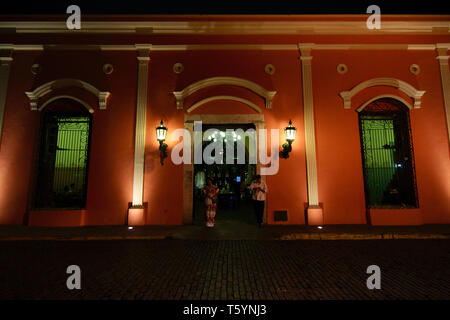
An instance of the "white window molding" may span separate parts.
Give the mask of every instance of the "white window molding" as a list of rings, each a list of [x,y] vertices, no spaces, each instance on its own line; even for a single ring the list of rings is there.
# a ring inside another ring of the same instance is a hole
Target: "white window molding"
[[[277,92],[275,91],[269,91],[257,84],[251,81],[245,79],[234,77],[212,77],[210,78],[203,79],[188,86],[184,89],[180,91],[174,91],[173,93],[176,99],[176,103],[177,109],[183,109],[184,105],[184,99],[188,96],[197,91],[204,88],[212,86],[225,85],[229,85],[242,87],[249,90],[265,99],[265,105],[267,109],[272,109],[272,100]]]
[[[343,91],[339,93],[343,100],[345,109],[351,109],[351,98],[361,91],[367,88],[375,86],[388,86],[396,88],[403,92],[413,99],[414,99],[414,108],[421,108],[421,98],[426,91],[421,91],[416,89],[411,85],[404,81],[398,79],[392,78],[374,78],[362,82],[357,85],[348,91]]]
[[[211,101],[220,100],[228,100],[240,102],[255,110],[259,113],[263,112],[262,111],[257,105],[250,101],[249,100],[233,96],[228,96],[222,95],[224,96],[215,96],[206,98],[201,100],[197,102],[186,110],[187,114],[193,111],[197,108],[204,104],[205,104]]]
[[[108,99],[111,93],[106,91],[102,92],[92,85],[82,80],[69,78],[60,79],[48,82],[40,86],[34,90],[25,92],[25,93],[30,100],[30,106],[32,111],[40,110],[43,108],[38,107],[39,99],[48,94],[58,89],[70,87],[76,87],[81,88],[95,95],[98,99],[99,105],[99,109],[104,110],[106,109]]]

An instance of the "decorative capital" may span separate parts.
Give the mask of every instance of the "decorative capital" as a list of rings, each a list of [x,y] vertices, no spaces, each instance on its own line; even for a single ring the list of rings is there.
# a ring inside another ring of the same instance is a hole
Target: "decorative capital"
[[[9,47],[0,47],[0,65],[9,65],[12,61],[13,60],[12,55],[13,49]]]
[[[140,64],[141,63],[148,63],[149,60],[150,62],[150,53],[152,46],[151,44],[136,44],[135,46],[137,53],[137,58]]]
[[[310,60],[312,59],[311,55],[311,51],[313,48],[315,44],[313,43],[300,43],[296,46],[298,46],[298,49],[301,55],[300,59],[302,60],[306,59],[306,60]],[[309,57],[309,59],[307,59],[305,58]]]
[[[437,44],[436,47],[437,55],[436,59],[438,59],[440,64],[443,65],[444,65],[448,64],[449,58],[450,57],[448,53],[448,52],[450,49],[450,44]]]

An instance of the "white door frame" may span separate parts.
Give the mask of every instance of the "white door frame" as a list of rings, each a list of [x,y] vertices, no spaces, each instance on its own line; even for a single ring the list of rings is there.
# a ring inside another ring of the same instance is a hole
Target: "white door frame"
[[[184,117],[184,128],[189,131],[191,137],[193,137],[193,131],[194,121],[202,121],[203,124],[246,124],[251,123],[255,125],[256,132],[257,130],[265,128],[264,114],[202,114],[194,115],[186,114]],[[194,142],[191,138],[191,164],[184,164],[183,175],[183,224],[192,224],[193,212],[193,196],[194,180],[193,171],[194,167],[193,160],[193,150]],[[263,221],[265,224],[267,221],[267,199],[264,212]],[[257,160],[256,168],[256,172],[260,174],[260,164]],[[266,177],[262,175],[262,181],[266,182]],[[257,145],[257,155],[259,154],[258,143]]]

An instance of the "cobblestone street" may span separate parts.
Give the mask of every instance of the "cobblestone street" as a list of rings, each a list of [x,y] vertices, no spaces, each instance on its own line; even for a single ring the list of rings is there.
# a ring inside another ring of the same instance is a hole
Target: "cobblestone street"
[[[195,300],[240,299],[249,300],[354,299],[450,299],[450,240],[438,240],[282,241],[227,240],[213,241],[191,240],[127,240],[123,241],[36,241],[0,242],[0,299],[134,299]],[[68,290],[66,286],[66,268],[73,263],[81,268],[81,290]],[[381,290],[368,290],[366,286],[366,268],[373,263],[381,268]]]

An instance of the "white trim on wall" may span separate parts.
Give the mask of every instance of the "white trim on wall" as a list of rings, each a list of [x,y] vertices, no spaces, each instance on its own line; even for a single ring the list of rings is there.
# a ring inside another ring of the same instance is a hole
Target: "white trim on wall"
[[[8,86],[10,71],[10,67],[13,60],[12,55],[12,49],[3,49],[2,52],[0,50],[0,144],[1,146],[1,141],[3,124],[4,114],[6,106],[6,100],[8,89],[7,91]]]
[[[184,89],[180,91],[174,91],[173,93],[176,99],[176,103],[177,109],[183,109],[184,103],[184,99],[191,94],[201,89],[212,86],[223,85],[229,85],[242,87],[249,90],[265,99],[265,105],[267,109],[272,108],[272,100],[276,93],[276,91],[269,91],[257,84],[251,81],[242,78],[234,77],[209,77],[196,82],[188,86]]]
[[[414,108],[421,108],[421,98],[425,92],[416,89],[411,85],[404,81],[398,79],[392,78],[371,78],[373,79],[366,80],[360,83],[348,91],[343,91],[339,93],[343,100],[345,109],[351,109],[351,98],[361,91],[367,88],[374,86],[388,86],[396,88],[403,92],[409,96],[414,99]]]
[[[221,50],[225,51],[232,50],[280,51],[298,51],[298,44],[162,44],[160,45],[152,45],[152,51],[188,51]],[[136,45],[110,44],[19,44],[0,44],[0,50],[9,49],[16,51],[73,50],[90,50],[113,51],[137,51]],[[356,44],[331,44],[323,43],[321,44],[310,44],[312,50],[396,50],[419,51],[425,51],[436,50],[436,44],[372,44],[368,43]]]
[[[180,35],[195,34],[270,34],[274,35],[285,34],[295,35],[314,34],[328,34],[332,35],[343,34],[369,34],[373,35],[384,34],[449,34],[450,26],[449,16],[441,16],[441,19],[417,20],[412,19],[406,20],[399,16],[394,16],[390,19],[385,19],[390,15],[385,15],[382,28],[378,30],[368,29],[366,23],[367,15],[360,15],[360,19],[353,19],[353,21],[344,21],[340,19],[326,21],[317,19],[310,19],[301,21],[297,19],[277,21],[253,21],[244,18],[236,21],[227,21],[210,19],[201,21],[192,19],[183,21],[172,21],[168,19],[164,21],[83,21],[81,30],[68,30],[65,20],[55,21],[0,21],[0,30],[3,29],[5,33],[30,34],[50,33],[79,34],[145,34],[149,35],[162,34],[176,34]]]
[[[443,90],[444,105],[447,127],[449,144],[450,146],[450,79],[449,60],[449,56],[448,52],[450,49],[450,43],[436,44],[437,51],[437,55],[436,59],[439,61],[439,65],[441,78],[442,92]]]
[[[319,208],[318,183],[317,171],[316,152],[315,126],[314,121],[313,89],[312,84],[312,69],[311,62],[313,57],[311,56],[312,44],[298,44],[298,49],[300,53],[301,67],[301,75],[303,94],[304,131],[306,163],[307,175],[308,207],[311,209]]]
[[[147,99],[148,93],[148,78],[151,44],[141,44],[136,46],[137,50],[137,62],[138,67],[137,88],[135,135],[134,165],[133,182],[133,191],[132,208],[141,208],[143,204],[144,170],[145,170],[145,146],[146,124]]]
[[[38,103],[39,105],[39,99],[47,94],[52,92],[55,90],[68,87],[78,87],[88,91],[95,95],[98,99],[99,105],[99,109],[103,110],[106,109],[108,99],[111,93],[104,91],[102,92],[92,85],[82,80],[69,78],[60,79],[48,82],[38,87],[32,91],[26,91],[25,93],[30,100],[30,108],[34,111],[39,110]]]

